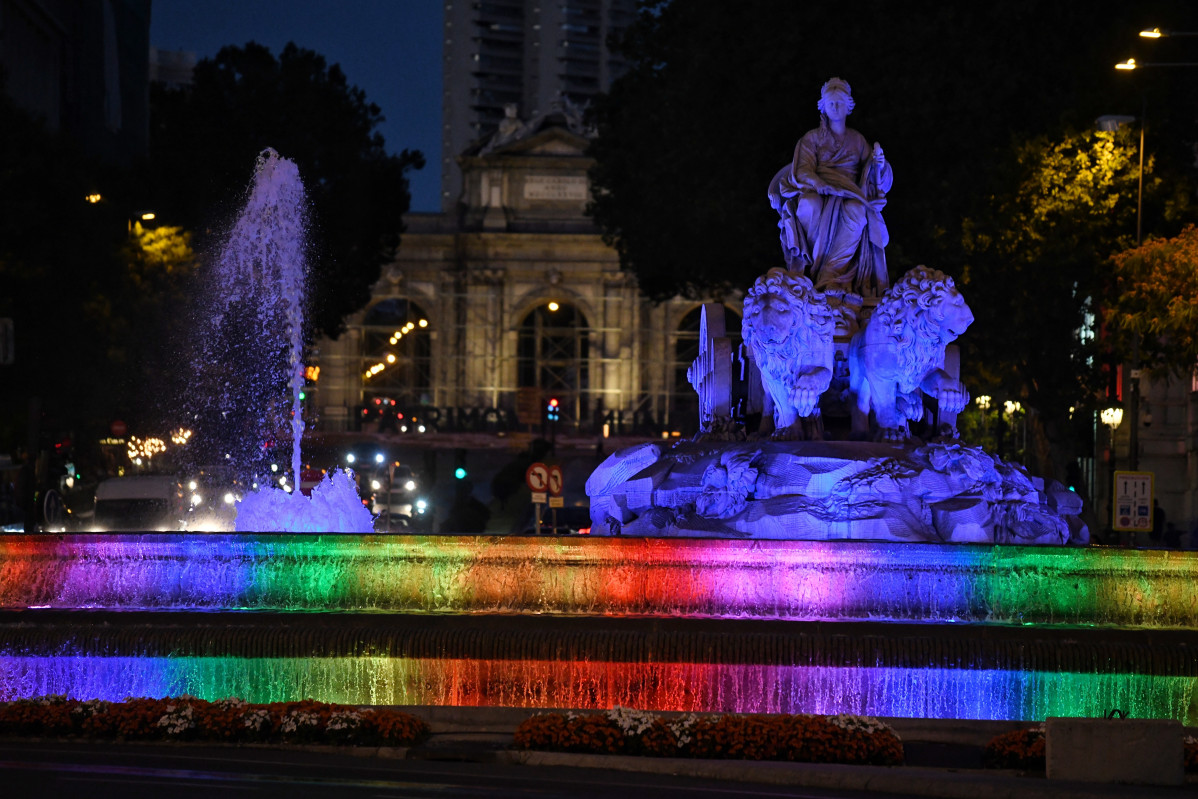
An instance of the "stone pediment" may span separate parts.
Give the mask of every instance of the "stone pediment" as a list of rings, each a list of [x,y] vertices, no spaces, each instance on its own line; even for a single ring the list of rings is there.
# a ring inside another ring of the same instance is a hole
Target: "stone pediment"
[[[524,156],[583,157],[589,144],[588,139],[563,128],[555,127],[539,132],[531,136],[513,141],[493,149],[488,155],[493,156]]]

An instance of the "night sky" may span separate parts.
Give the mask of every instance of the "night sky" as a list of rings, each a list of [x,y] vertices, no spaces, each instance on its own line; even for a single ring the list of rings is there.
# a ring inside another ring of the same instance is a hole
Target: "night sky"
[[[379,127],[390,153],[412,148],[424,152],[427,164],[422,170],[410,173],[413,211],[439,211],[441,92],[441,37],[444,10],[441,0],[153,0],[150,44],[160,49],[193,51],[199,59],[215,56],[221,47],[254,41],[269,48],[277,56],[288,41],[323,55],[329,64],[339,63],[349,83],[363,89],[368,100],[379,106],[387,120]]]

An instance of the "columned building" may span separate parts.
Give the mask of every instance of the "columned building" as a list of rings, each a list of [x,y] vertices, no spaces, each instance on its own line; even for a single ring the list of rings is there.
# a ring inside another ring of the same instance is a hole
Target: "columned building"
[[[613,432],[678,432],[688,435],[697,429],[697,398],[686,373],[698,353],[699,302],[678,298],[654,306],[642,296],[632,275],[621,270],[617,253],[606,244],[585,211],[589,199],[587,137],[575,108],[566,103],[527,123],[513,117],[496,134],[458,159],[464,182],[459,214],[411,214],[396,260],[385,267],[367,308],[348,320],[348,332],[337,341],[321,341],[314,361],[321,368],[313,393],[321,429],[410,431],[421,424],[443,430],[539,429],[547,403],[557,399],[561,429],[598,432],[606,422]],[[726,314],[731,333],[739,340],[740,297],[728,297]]]

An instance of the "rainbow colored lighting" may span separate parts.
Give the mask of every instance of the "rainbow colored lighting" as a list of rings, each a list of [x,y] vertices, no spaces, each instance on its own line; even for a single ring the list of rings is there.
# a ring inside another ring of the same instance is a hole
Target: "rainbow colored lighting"
[[[893,717],[1041,720],[1049,716],[1100,716],[1117,707],[1138,718],[1175,718],[1193,726],[1198,720],[1193,704],[1195,677],[1125,674],[1090,674],[930,668],[876,668],[685,663],[632,663],[389,658],[385,657],[286,658],[200,657],[81,657],[65,655],[51,658],[0,656],[0,699],[58,694],[115,701],[131,696],[190,695],[212,700],[234,696],[253,702],[288,701],[309,698],[349,704],[609,708],[616,705],[646,709],[704,712],[851,713]]]
[[[0,536],[0,607],[11,609],[374,611],[413,613],[540,613],[582,615],[776,619],[803,621],[883,620],[904,622],[1114,626],[1136,628],[1198,629],[1198,553],[1157,550],[870,543],[596,537],[544,538],[416,536],[133,534],[129,535]]]

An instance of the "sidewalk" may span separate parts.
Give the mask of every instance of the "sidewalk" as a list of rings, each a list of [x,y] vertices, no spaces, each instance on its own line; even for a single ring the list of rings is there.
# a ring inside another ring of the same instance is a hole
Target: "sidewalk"
[[[410,709],[428,722],[433,734],[425,744],[407,750],[402,756],[411,759],[506,763],[517,765],[591,768],[787,786],[903,794],[951,799],[1087,799],[1093,797],[1126,797],[1130,799],[1191,796],[1198,787],[1198,776],[1188,775],[1184,787],[1165,787],[1050,781],[1041,774],[981,768],[983,747],[996,734],[1029,726],[1023,722],[904,719],[885,719],[904,742],[908,764],[896,767],[642,757],[510,750],[514,728],[534,711],[515,708],[468,708],[423,706]]]

